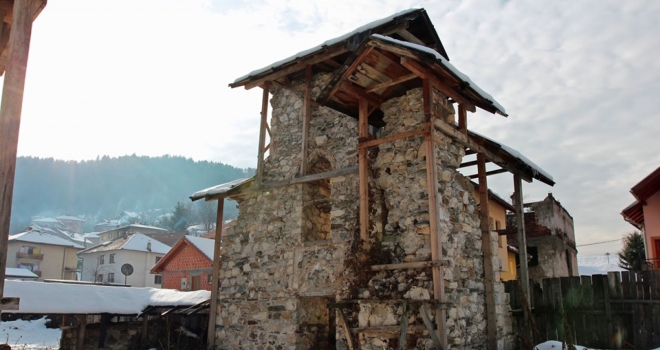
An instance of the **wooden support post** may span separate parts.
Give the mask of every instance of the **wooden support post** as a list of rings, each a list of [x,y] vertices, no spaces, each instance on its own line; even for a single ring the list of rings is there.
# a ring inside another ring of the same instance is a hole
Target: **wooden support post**
[[[78,315],[79,324],[77,337],[76,348],[78,350],[82,350],[84,349],[84,345],[85,333],[87,321],[87,315]]]
[[[432,261],[438,261],[442,259],[441,234],[438,225],[438,187],[436,160],[435,145],[432,136],[433,132],[431,107],[432,103],[431,96],[431,83],[429,79],[423,79],[423,108],[426,122],[430,126],[425,134],[427,186],[429,209],[429,221]],[[442,267],[438,266],[433,266],[432,271],[434,295],[435,299],[442,303],[445,299],[444,277]],[[444,306],[435,312],[437,326],[436,335],[442,345],[443,349],[447,349],[447,340],[445,323],[446,321],[446,312]]]
[[[514,204],[516,212],[516,220],[517,234],[519,249],[520,273],[518,279],[520,280],[525,298],[529,303],[531,299],[529,282],[528,263],[528,259],[526,243],[526,236],[524,224],[523,192],[522,189],[522,181],[520,176],[514,173]],[[528,316],[526,313],[528,309],[523,306],[524,318],[523,324],[527,324]],[[532,305],[528,305],[530,310]]]
[[[408,330],[409,320],[408,321],[410,311],[407,300],[404,301],[402,306],[403,310],[403,313],[401,317],[401,330],[399,340],[399,350],[406,350],[407,334]]]
[[[486,294],[485,298],[486,302],[486,311],[487,329],[489,349],[493,350],[497,348],[497,335],[494,284],[494,277],[493,256],[491,237],[489,214],[489,207],[488,190],[486,170],[486,157],[481,153],[477,153],[479,183],[480,205],[480,211],[482,238],[482,249],[484,257],[485,287]]]
[[[143,317],[142,322],[141,344],[141,346],[146,349],[147,343],[147,339],[148,339],[147,335],[148,327],[148,316],[149,315],[145,314],[141,317]]]
[[[349,328],[342,309],[337,309],[338,319],[339,323],[343,330],[346,337],[347,344],[349,350],[355,350],[355,345],[354,343],[352,334]]]
[[[262,103],[261,118],[260,127],[259,144],[258,153],[257,172],[256,176],[257,178],[257,184],[261,186],[263,179],[263,168],[265,148],[266,129],[268,109],[268,101],[270,86],[270,82],[266,81],[263,85],[263,92]]]
[[[217,303],[219,283],[219,272],[221,264],[222,232],[223,220],[224,198],[219,198],[217,208],[216,230],[215,237],[213,259],[212,285],[208,324],[207,335],[207,349],[214,349],[215,343],[215,332],[217,313]]]
[[[300,172],[301,176],[306,175],[308,146],[308,142],[309,126],[311,118],[311,88],[312,69],[311,65],[307,65],[305,71],[305,82],[304,103],[304,110],[302,130],[302,139],[301,162],[301,167]]]
[[[360,238],[363,242],[363,247],[368,247],[369,237],[369,203],[368,180],[368,171],[367,148],[358,149],[359,197]],[[368,128],[368,103],[366,99],[359,99],[359,143],[367,139],[369,135]]]
[[[4,296],[4,287],[8,239],[12,204],[18,140],[27,65],[33,18],[33,12],[41,1],[37,0],[15,0],[13,6],[11,29],[8,47],[9,53],[5,73],[0,112],[0,158],[0,279],[0,298]]]
[[[467,113],[466,106],[463,104],[459,104],[458,107],[458,119],[459,131],[465,135],[469,134],[468,133],[467,120]]]

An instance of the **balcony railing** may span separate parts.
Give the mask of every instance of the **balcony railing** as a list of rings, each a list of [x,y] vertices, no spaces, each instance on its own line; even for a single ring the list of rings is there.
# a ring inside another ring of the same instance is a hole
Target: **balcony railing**
[[[16,258],[24,259],[39,260],[39,261],[43,260],[43,254],[34,254],[18,252],[16,254]]]

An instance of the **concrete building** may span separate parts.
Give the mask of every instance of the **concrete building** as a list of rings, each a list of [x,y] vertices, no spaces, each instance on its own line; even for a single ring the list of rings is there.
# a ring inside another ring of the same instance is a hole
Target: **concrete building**
[[[157,227],[138,224],[130,224],[110,229],[106,231],[100,232],[98,234],[100,242],[104,242],[118,238],[122,236],[131,235],[135,233],[148,234],[164,234],[169,232],[169,230]]]
[[[7,255],[7,267],[28,269],[37,275],[42,279],[57,279],[76,280],[77,264],[78,260],[77,253],[85,247],[72,241],[61,237],[50,234],[47,230],[30,229],[29,230],[9,237]]]
[[[82,281],[102,283],[115,283],[126,284],[136,287],[149,287],[160,288],[162,284],[162,275],[152,275],[150,271],[153,266],[172,248],[154,239],[139,233],[116,238],[79,252],[78,256],[82,258]],[[121,267],[125,264],[130,264],[133,270],[132,274],[126,277],[122,274]]]
[[[545,278],[578,276],[577,257],[573,218],[563,206],[549,193],[545,199],[537,202],[525,203],[524,223],[527,242],[527,251],[529,255],[529,278],[539,280]],[[508,232],[512,232],[507,236],[510,245],[518,248],[518,240],[515,234],[516,223],[514,215],[509,215],[507,225]]]
[[[83,224],[85,220],[74,216],[70,216],[59,216],[55,219],[64,225],[64,230],[74,233],[81,234],[83,233]]]
[[[627,207],[621,213],[625,220],[641,231],[644,235],[645,239],[645,250],[649,268],[660,269],[660,166],[631,188],[630,192],[635,197],[635,201]]]

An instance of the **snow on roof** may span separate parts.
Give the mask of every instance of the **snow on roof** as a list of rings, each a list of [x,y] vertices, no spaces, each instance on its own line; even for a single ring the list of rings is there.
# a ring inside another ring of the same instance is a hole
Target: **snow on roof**
[[[20,297],[19,309],[11,313],[60,314],[92,314],[107,313],[129,315],[140,314],[147,306],[192,306],[209,299],[212,292],[206,291],[182,292],[177,290],[165,289],[88,285],[5,280],[4,297]]]
[[[77,221],[81,221],[83,222],[86,221],[78,217],[73,216],[69,216],[63,215],[65,216],[58,216],[57,219],[64,220]]]
[[[427,53],[433,55],[439,63],[450,71],[459,79],[468,85],[479,95],[493,104],[493,105],[501,114],[507,116],[506,111],[503,106],[496,101],[493,97],[482,89],[465,74],[460,71],[439,53],[431,48],[417,44],[399,40],[386,36],[378,34],[372,34],[371,37],[377,39],[385,41],[409,48],[418,51]]]
[[[9,268],[9,267],[5,269],[6,271],[5,273],[6,277],[12,277],[31,278],[38,278],[38,275],[27,269],[21,268]]]
[[[137,224],[131,224],[124,227],[144,228],[161,231],[168,232],[168,231],[169,230],[158,227],[145,225]]]
[[[207,257],[211,260],[213,260],[214,246],[214,240],[205,238],[190,236],[185,236],[185,240],[186,239],[198,249]]]
[[[420,10],[421,9],[408,9],[378,20],[366,24],[350,32],[335,38],[328,40],[317,46],[300,52],[294,55],[278,61],[260,69],[255,70],[241,77],[237,78],[234,82],[235,83],[263,73],[291,62],[299,58],[312,54],[325,48],[336,44],[349,38],[354,35],[377,27],[393,20],[397,17],[405,15],[412,12]]]
[[[470,130],[469,133],[477,136],[487,140],[500,146],[502,150],[508,153],[513,157],[517,159],[531,168],[533,172],[533,176],[537,177],[539,174],[554,182],[552,175],[551,175],[522,154],[518,151],[513,148],[491,138],[487,137],[483,135]]]
[[[104,251],[119,250],[128,250],[146,252],[150,252],[160,254],[166,254],[171,248],[171,247],[155,239],[140,233],[135,233],[123,238],[123,236],[111,241],[107,241],[79,252],[79,254],[92,253]],[[150,250],[146,249],[150,246]]]
[[[230,190],[252,179],[253,178],[241,178],[229,182],[210,187],[196,192],[191,195],[190,199],[194,201],[198,199],[225,193]]]
[[[9,236],[9,241],[14,241],[36,243],[70,247],[83,249],[84,247],[72,241],[47,233],[36,230],[32,230]]]

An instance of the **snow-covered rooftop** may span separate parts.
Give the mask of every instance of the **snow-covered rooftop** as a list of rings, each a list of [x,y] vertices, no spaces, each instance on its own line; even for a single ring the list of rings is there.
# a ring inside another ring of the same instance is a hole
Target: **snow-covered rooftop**
[[[214,246],[214,240],[205,238],[190,236],[185,236],[185,238],[211,260],[213,260]]]
[[[68,216],[64,215],[62,216],[58,216],[57,219],[62,220],[76,221],[80,221],[84,222],[85,220],[78,217],[72,216]]]
[[[354,35],[377,27],[393,20],[396,18],[418,10],[420,9],[408,9],[395,14],[366,24],[348,33],[326,41],[319,45],[303,51],[259,69],[253,71],[236,79],[233,83],[236,83],[257,75],[261,74],[278,67],[285,65],[305,56],[309,55],[336,44],[349,38]]]
[[[229,182],[210,187],[196,192],[191,195],[190,199],[194,201],[205,197],[217,195],[225,193],[230,190],[252,179],[253,178],[241,178]]]
[[[35,230],[32,230],[9,236],[9,242],[14,241],[36,243],[70,247],[83,249],[83,246],[74,242],[48,233]]]
[[[93,314],[106,313],[130,315],[140,314],[147,306],[192,306],[209,299],[212,292],[208,291],[183,292],[175,290],[165,289],[87,285],[5,280],[4,297],[20,297],[20,309],[11,313],[58,314]]]
[[[9,267],[5,269],[6,271],[5,273],[6,277],[10,277],[29,278],[39,278],[36,274],[29,270],[22,268],[9,268]]]
[[[440,65],[446,68],[461,81],[465,83],[477,93],[478,95],[492,103],[493,105],[501,114],[507,116],[506,111],[503,106],[496,101],[493,97],[482,89],[465,74],[460,71],[438,52],[428,47],[410,42],[398,40],[390,37],[378,34],[374,34],[370,37],[388,42],[421,52],[423,52],[434,56]]]
[[[128,250],[146,252],[150,252],[160,254],[166,254],[171,248],[171,247],[155,239],[140,233],[136,233],[126,236],[128,237],[120,237],[114,240],[102,243],[79,252],[79,254],[93,253],[95,252],[117,250]]]

